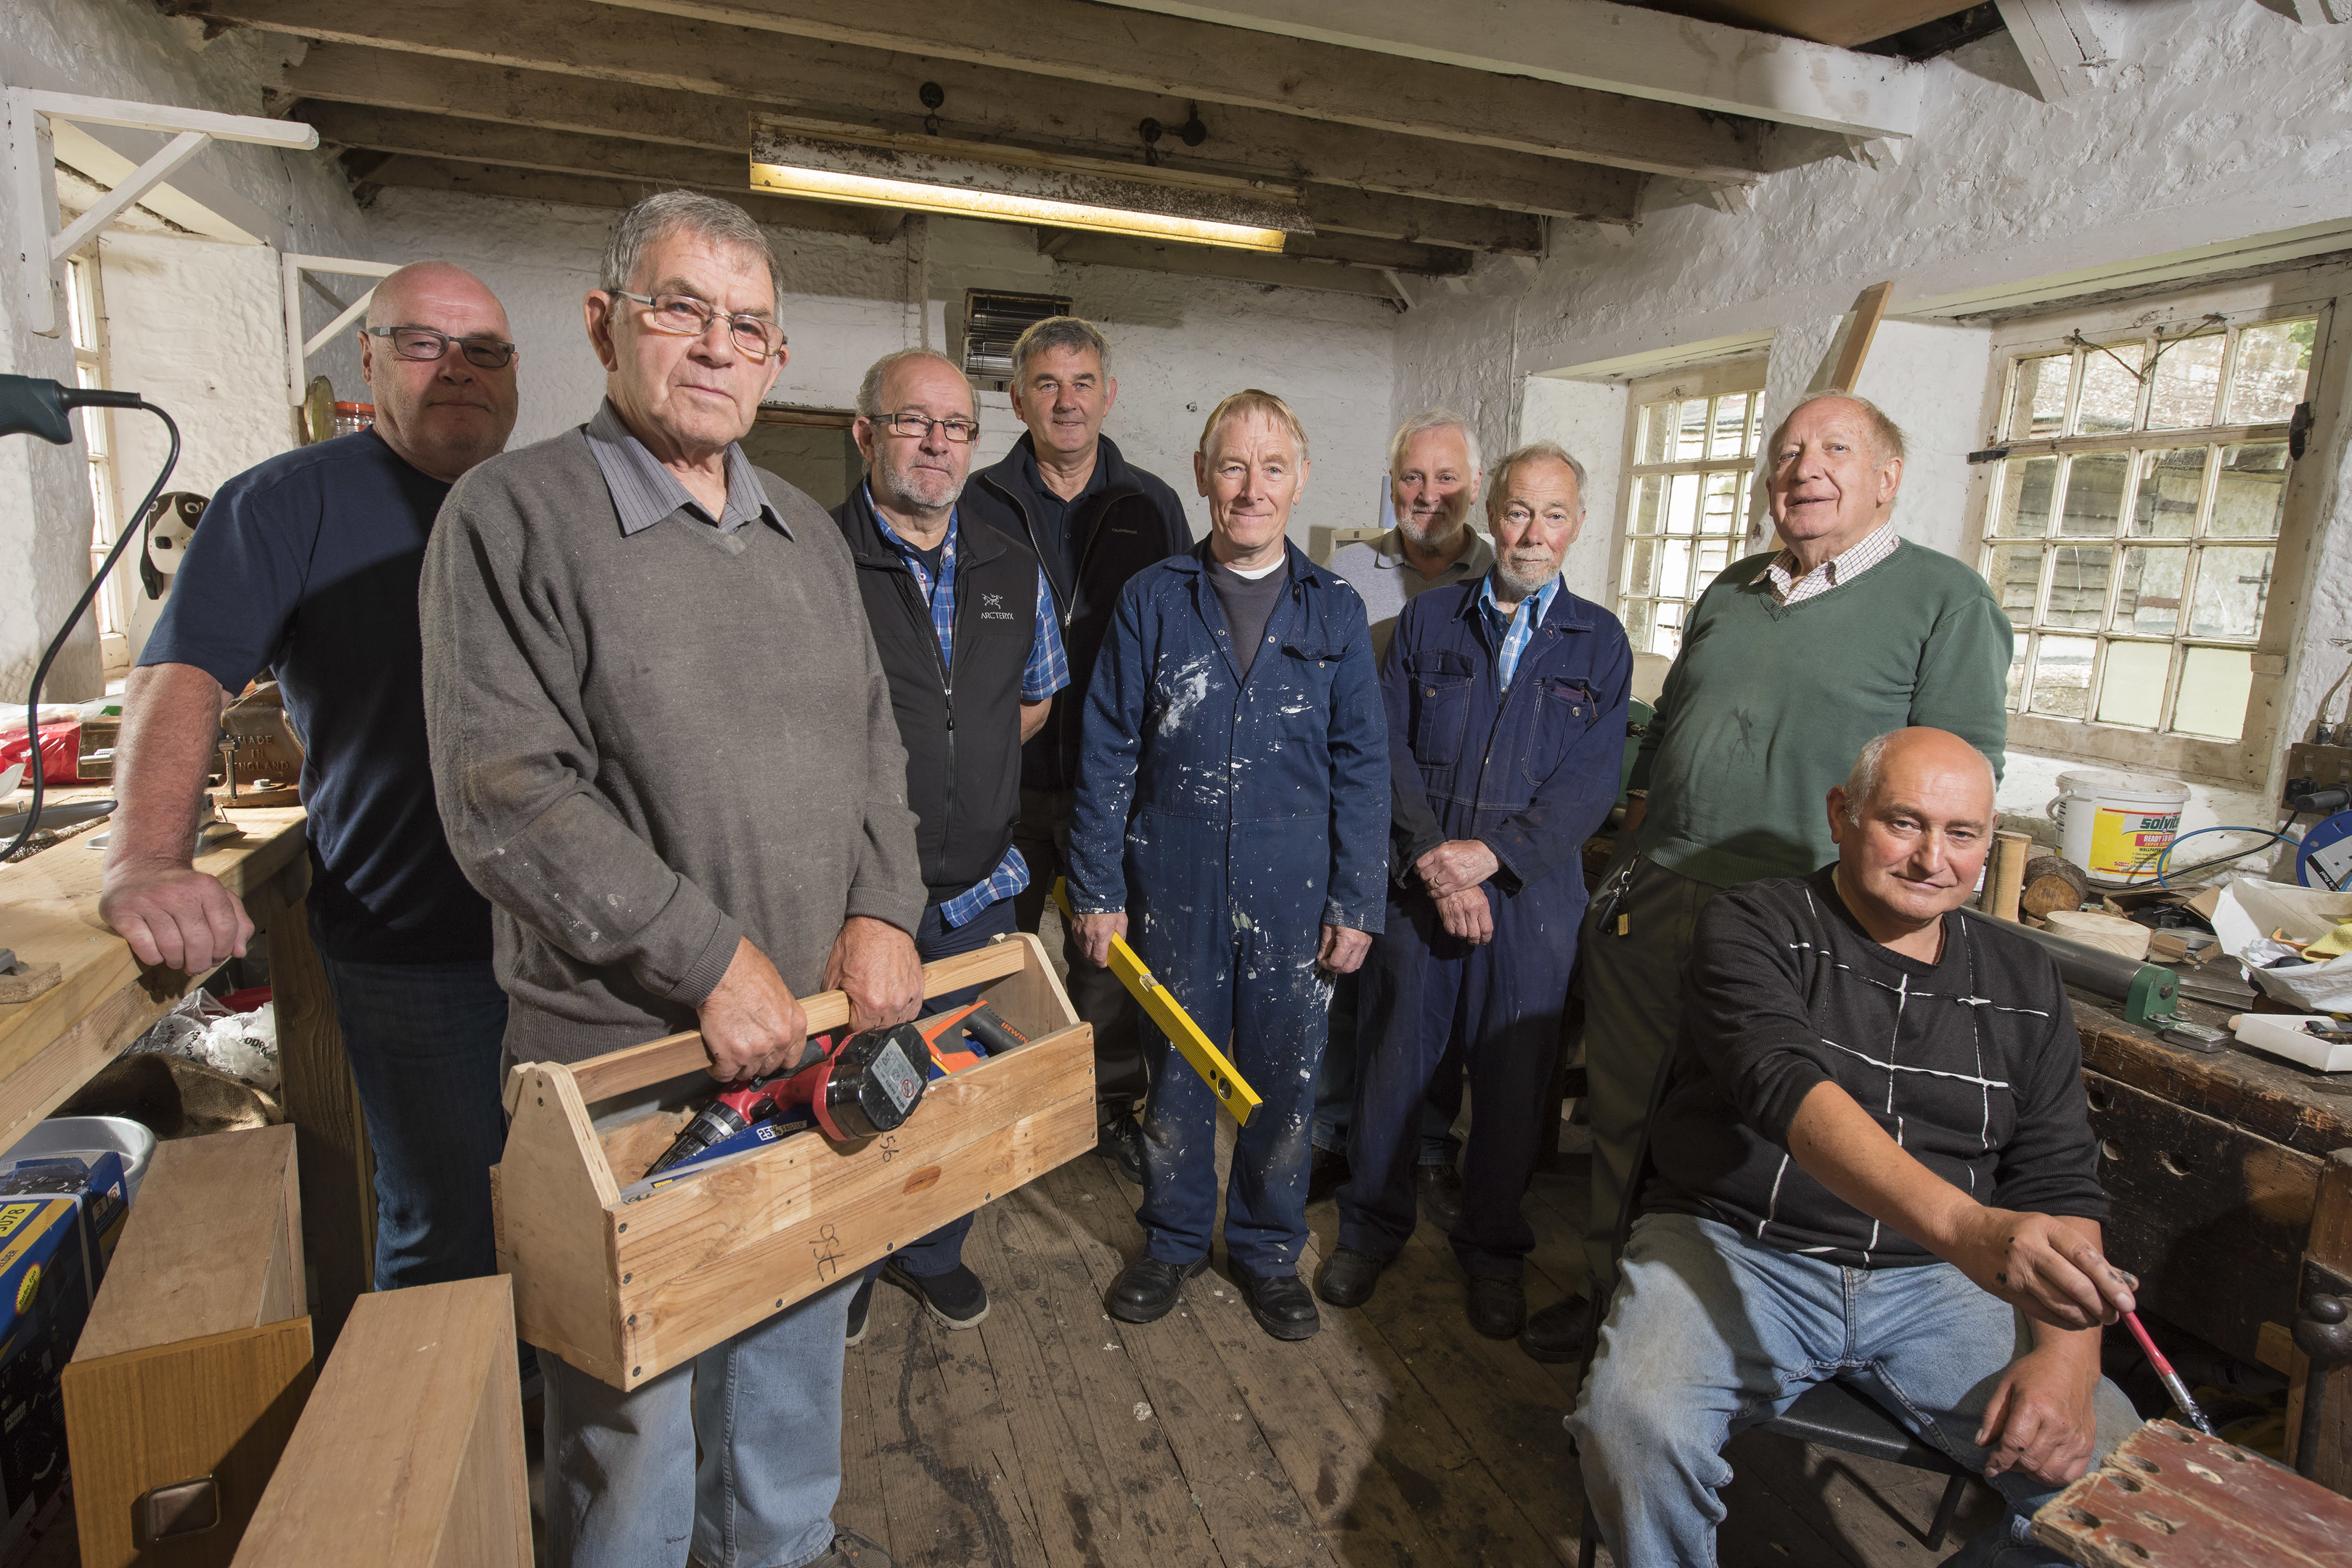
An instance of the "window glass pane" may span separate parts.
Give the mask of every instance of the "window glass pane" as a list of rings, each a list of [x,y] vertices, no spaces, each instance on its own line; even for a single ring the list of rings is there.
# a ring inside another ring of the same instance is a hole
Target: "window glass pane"
[[[1671,400],[1645,405],[1642,412],[1642,433],[1638,447],[1640,463],[1653,463],[1666,460],[1669,436],[1673,426],[1674,405]]]
[[[1731,558],[1733,540],[1717,538],[1699,541],[1696,552],[1696,583],[1693,592],[1694,597],[1705,592],[1715,577],[1728,564]]]
[[[2151,729],[2159,727],[2167,677],[2172,654],[2172,645],[2162,643],[2110,642],[2102,676],[2097,718],[2102,722]]]
[[[1676,460],[1696,459],[1705,457],[1708,423],[1708,400],[1702,398],[1684,402],[1677,405],[1675,444],[1672,457]]]
[[[67,272],[68,312],[72,346],[81,351],[96,351],[95,313],[89,289],[89,263],[84,258],[75,258],[68,262]]]
[[[2276,538],[2279,529],[2288,469],[2287,449],[2283,443],[2222,447],[2214,509],[2205,531],[2211,537],[2245,538]]]
[[[2183,650],[2183,666],[2171,728],[2178,732],[2231,741],[2241,738],[2251,683],[2251,650],[2191,647]]]
[[[1634,534],[1656,533],[1662,527],[1662,511],[1666,480],[1658,476],[1638,479],[1634,485],[1628,531]]]
[[[2083,385],[2075,426],[2076,434],[2092,434],[2125,431],[2134,427],[2140,388],[2139,373],[2145,352],[2144,343],[2123,342],[2088,351],[2084,355]]]
[[[1671,476],[1665,530],[1668,533],[1687,536],[1696,531],[1698,504],[1703,476],[1693,474]]]
[[[2060,531],[2065,536],[2113,538],[2116,533],[2129,458],[2126,453],[2078,455],[2072,459]]]
[[[2114,553],[2113,545],[2053,545],[2052,578],[2042,625],[2084,630],[2099,630],[2105,618],[2107,591]]]
[[[1669,658],[1678,657],[1681,638],[1680,635],[1685,605],[1676,601],[1665,600],[1655,603],[1656,626],[1653,636],[1653,651]]]
[[[1646,596],[1657,592],[1656,579],[1658,541],[1647,537],[1628,541],[1623,585],[1624,595]]]
[[[2043,636],[2039,638],[2031,705],[2033,713],[2063,718],[2082,719],[2087,717],[2090,680],[2098,643],[2094,638]]]
[[[2116,630],[2169,637],[2178,633],[2182,587],[2189,552],[2184,547],[2126,548],[2114,622]]]
[[[2270,547],[2205,548],[2197,564],[2189,632],[2189,636],[2252,639],[2258,634],[2266,596],[2273,552]]]
[[[1728,458],[1742,455],[1745,449],[1750,395],[1743,393],[1726,395],[1717,399],[1709,456],[1716,458]]]
[[[1985,576],[2005,612],[2015,626],[2033,625],[2039,602],[2039,585],[2045,548],[2040,545],[2006,545],[1994,547]]]
[[[2073,361],[2072,353],[2060,353],[2019,360],[2016,369],[2016,379],[2007,435],[2012,438],[2038,436],[2055,436],[2061,432]]]
[[[1650,600],[1627,598],[1622,602],[1622,618],[1632,650],[1636,653],[1648,653],[1661,651],[1651,646],[1654,618],[1654,605]]]
[[[2186,428],[2212,424],[2218,401],[2226,337],[2219,332],[2169,342],[2163,347],[2154,371],[2147,423],[2147,428]]]
[[[2000,504],[1992,532],[2004,537],[2039,537],[2047,534],[2058,460],[2054,456],[2007,460],[2004,464]]]
[[[1689,540],[1670,538],[1661,542],[1657,590],[1663,595],[1684,597],[1691,595],[1690,574],[1692,549]]]
[[[2021,632],[2015,639],[2011,664],[2007,674],[2005,707],[2011,711],[2019,711],[2024,674],[2032,651],[2032,637]]]
[[[1743,528],[1743,520],[1737,511],[1741,478],[1737,472],[1724,471],[1704,475],[1704,502],[1701,528],[1703,532],[1721,536],[1738,533]]]
[[[2239,335],[2236,365],[2232,377],[2227,420],[2233,425],[2286,420],[2304,398],[2315,334],[2315,320],[2272,323],[2245,330]]]
[[[2138,489],[2134,504],[2130,533],[2138,538],[2188,538],[2193,533],[2202,494],[2203,473],[2208,449],[2200,447],[2140,452],[2135,456],[2139,468]]]

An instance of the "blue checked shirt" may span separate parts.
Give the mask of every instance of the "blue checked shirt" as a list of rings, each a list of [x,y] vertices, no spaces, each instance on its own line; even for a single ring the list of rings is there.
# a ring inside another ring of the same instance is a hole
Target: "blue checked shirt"
[[[1479,596],[1480,606],[1501,638],[1496,668],[1499,688],[1507,692],[1513,680],[1517,664],[1559,589],[1560,578],[1557,574],[1537,594],[1522,600],[1515,611],[1507,616],[1493,592],[1493,576],[1491,571],[1482,582]]]
[[[894,531],[867,489],[866,500],[881,534],[908,567],[928,603],[945,668],[953,668],[953,637],[959,526],[952,511],[941,548],[940,571],[936,581],[922,558]],[[1048,581],[1040,568],[1035,611],[1036,631],[1023,676],[1021,696],[1026,703],[1045,700],[1070,685],[1070,675]],[[1030,872],[1017,848],[1009,847],[991,876],[941,906],[942,921],[950,930],[962,926],[996,902],[1014,896],[1029,885]]]

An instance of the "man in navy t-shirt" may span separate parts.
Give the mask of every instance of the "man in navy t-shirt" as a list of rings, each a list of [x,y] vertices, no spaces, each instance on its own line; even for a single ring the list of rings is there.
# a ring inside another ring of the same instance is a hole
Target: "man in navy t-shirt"
[[[376,1162],[378,1289],[488,1275],[496,1266],[487,1175],[504,1142],[499,1074],[508,1005],[492,970],[489,908],[451,858],[436,805],[425,746],[418,590],[423,554],[440,504],[459,475],[503,449],[517,416],[515,350],[501,305],[476,277],[445,262],[402,268],[377,285],[362,335],[362,374],[376,401],[373,428],[272,458],[224,484],[194,537],[159,621],[129,679],[101,911],[142,962],[201,973],[245,949],[254,927],[238,901],[191,862],[197,809],[216,744],[224,700],[266,668],[279,680],[289,719],[307,750],[301,780],[313,875],[307,910],[349,1053]]]

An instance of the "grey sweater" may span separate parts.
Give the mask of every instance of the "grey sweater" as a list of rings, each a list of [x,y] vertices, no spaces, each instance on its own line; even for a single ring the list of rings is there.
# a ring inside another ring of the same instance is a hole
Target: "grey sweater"
[[[760,521],[727,533],[679,513],[628,537],[582,430],[486,461],[459,480],[439,515],[425,558],[421,594],[427,730],[437,804],[459,866],[495,907],[496,970],[512,1003],[506,1037],[509,1060],[578,1060],[688,1028],[745,935],[771,957],[796,995],[814,993],[845,917],[868,915],[911,931],[925,903],[896,719],[840,531],[813,500],[769,473],[759,478],[790,536]]]

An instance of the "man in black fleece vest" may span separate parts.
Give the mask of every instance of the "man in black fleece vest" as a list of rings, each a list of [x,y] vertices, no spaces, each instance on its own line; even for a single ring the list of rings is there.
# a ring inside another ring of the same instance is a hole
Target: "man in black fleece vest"
[[[2099,1225],[2105,1215],[2071,1011],[2053,960],[2024,939],[1956,913],[1971,893],[1993,830],[1993,777],[1988,759],[1948,731],[1914,727],[1873,741],[1827,803],[1839,859],[1809,877],[1764,879],[1723,892],[1700,914],[1677,1052],[1651,1131],[1654,1175],[1642,1195],[1583,1400],[1570,1418],[1602,1536],[1621,1563],[1712,1564],[1729,1470],[1719,1451],[1729,1435],[1777,1415],[1817,1381],[1850,1380],[1925,1441],[1984,1475],[2010,1501],[2009,1516],[1953,1560],[1970,1564],[2060,1563],[2024,1533],[2033,1510],[2137,1425],[2127,1403],[2099,1373],[2100,1327],[2133,1307],[2132,1282],[2103,1258]]]

